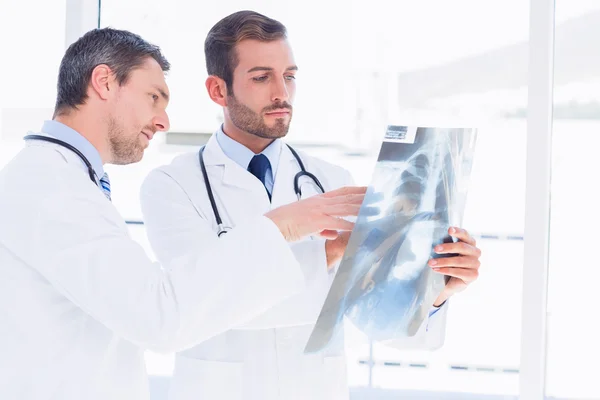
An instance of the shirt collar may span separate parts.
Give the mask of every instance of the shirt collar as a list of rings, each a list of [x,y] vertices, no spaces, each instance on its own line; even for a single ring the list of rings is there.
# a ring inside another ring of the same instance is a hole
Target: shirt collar
[[[67,143],[79,150],[88,160],[92,166],[99,179],[104,175],[104,170],[102,160],[98,151],[91,143],[78,132],[64,124],[54,120],[48,120],[43,123],[42,132],[57,139]]]
[[[225,134],[223,130],[223,125],[216,131],[216,138],[218,143],[225,155],[243,168],[247,170],[250,162],[255,155],[256,154],[240,143],[234,140]],[[280,139],[276,139],[266,148],[260,153],[265,155],[269,160],[273,177],[275,178],[280,158],[282,143]]]

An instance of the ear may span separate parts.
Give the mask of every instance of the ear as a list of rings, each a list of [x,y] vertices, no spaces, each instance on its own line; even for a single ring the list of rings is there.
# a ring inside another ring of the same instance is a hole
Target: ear
[[[111,69],[106,65],[102,64],[97,66],[93,69],[90,81],[90,87],[101,99],[106,100],[115,92],[115,82],[114,76]]]
[[[217,76],[211,75],[206,80],[205,85],[209,95],[212,101],[223,107],[227,107],[227,89],[225,81]]]

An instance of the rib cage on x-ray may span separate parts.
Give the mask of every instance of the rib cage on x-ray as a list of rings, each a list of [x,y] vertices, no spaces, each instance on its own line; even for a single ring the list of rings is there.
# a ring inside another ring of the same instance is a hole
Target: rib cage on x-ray
[[[457,184],[457,179],[469,174],[474,143],[472,130],[420,128],[414,132],[414,143],[392,140],[384,140],[373,177],[340,266],[313,332],[306,347],[307,352],[319,351],[331,341],[345,315],[360,330],[374,340],[386,340],[414,335],[426,317],[433,303],[444,287],[446,278],[428,268],[427,261],[438,256],[433,250],[434,245],[452,240],[447,233],[448,226],[461,224],[464,195]],[[379,212],[373,216],[363,210],[377,208]]]

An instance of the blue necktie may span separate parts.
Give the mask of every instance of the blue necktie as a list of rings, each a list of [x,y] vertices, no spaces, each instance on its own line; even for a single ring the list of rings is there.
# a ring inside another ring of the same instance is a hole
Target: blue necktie
[[[269,197],[269,200],[271,200],[271,194],[268,190],[265,184],[266,182],[266,175],[269,168],[271,168],[270,163],[267,157],[263,154],[259,154],[254,156],[250,162],[247,170],[260,180],[265,188]]]
[[[107,173],[103,173],[105,174],[100,178],[99,183],[100,181],[100,186],[105,196],[111,201],[111,196],[110,181]]]

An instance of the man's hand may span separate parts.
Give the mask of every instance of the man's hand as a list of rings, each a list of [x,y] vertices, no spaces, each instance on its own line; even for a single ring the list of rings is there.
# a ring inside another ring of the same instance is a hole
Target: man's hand
[[[317,234],[328,239],[336,239],[339,231],[352,231],[354,223],[343,219],[342,217],[357,216],[366,192],[367,187],[343,187],[338,189],[282,206],[268,212],[264,215],[269,218],[276,224],[287,241],[296,241],[313,234]]]
[[[444,257],[435,259],[431,259],[428,263],[434,271],[441,273],[450,277],[444,289],[433,305],[438,307],[454,294],[464,290],[470,284],[478,278],[479,273],[481,250],[477,248],[475,239],[464,229],[451,227],[448,232],[452,236],[460,240],[456,243],[447,243],[436,246],[433,250],[439,254],[443,254],[454,253],[459,255],[452,257]]]
[[[339,234],[337,238],[333,240],[327,240],[325,244],[326,252],[327,265],[328,269],[329,269],[342,259],[351,233],[346,231]]]

